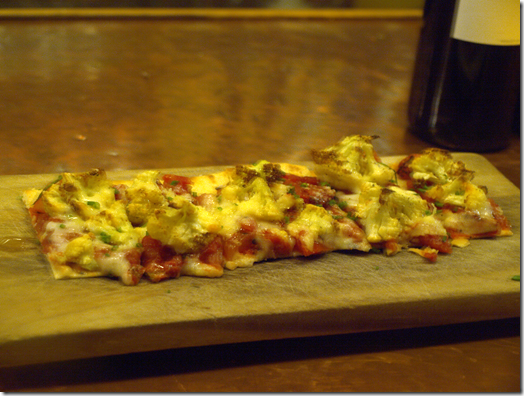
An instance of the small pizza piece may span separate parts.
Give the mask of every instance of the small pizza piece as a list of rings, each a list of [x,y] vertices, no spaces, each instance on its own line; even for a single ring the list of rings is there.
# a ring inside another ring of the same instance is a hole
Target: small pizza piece
[[[55,279],[82,277],[113,276],[120,278],[125,285],[133,285],[138,283],[144,271],[140,263],[140,242],[146,231],[140,228],[134,228],[129,221],[122,201],[116,199],[115,189],[107,179],[104,171],[96,169],[90,172],[76,174],[64,173],[54,182],[41,191],[30,190],[24,193],[23,200],[28,207],[33,226],[41,243],[42,250],[49,260]]]
[[[353,214],[366,233],[367,240],[376,247],[382,248],[388,256],[398,253],[402,248],[411,247],[430,247],[442,253],[450,253],[451,249],[446,230],[435,216],[435,209],[415,192],[404,190],[396,186],[382,187],[374,183],[365,183]]]
[[[332,147],[312,152],[316,172],[323,181],[337,188],[336,198],[350,219],[351,217],[364,230],[367,240],[375,248],[381,249],[388,255],[393,255],[408,247],[429,247],[443,253],[450,253],[452,249],[446,230],[436,217],[436,208],[414,192],[401,188],[398,184],[397,174],[394,169],[381,162],[371,143],[376,137],[356,135],[343,139]]]
[[[455,162],[449,152],[439,149],[428,149],[419,154],[413,154],[403,159],[398,166],[398,173],[400,178],[407,181],[409,187],[415,191],[426,201],[437,208],[436,216],[446,229],[450,236],[455,240],[454,245],[459,246],[467,245],[464,240],[475,238],[481,238],[512,235],[510,224],[497,204],[487,196],[487,188],[475,185],[472,181],[474,177],[474,172],[466,168],[464,164],[459,161]]]
[[[368,251],[371,247],[362,229],[341,210],[335,200],[336,191],[324,184],[307,168],[289,164],[272,164],[264,160],[254,165],[242,165],[213,174],[191,177],[147,171],[138,174],[133,180],[110,182],[102,170],[75,174],[65,173],[43,190],[25,191],[25,200],[34,227],[57,279],[80,277],[110,276],[120,278],[125,285],[136,285],[143,276],[154,282],[186,275],[205,277],[221,277],[225,269],[248,267],[265,260],[319,254],[335,250],[355,249]]]

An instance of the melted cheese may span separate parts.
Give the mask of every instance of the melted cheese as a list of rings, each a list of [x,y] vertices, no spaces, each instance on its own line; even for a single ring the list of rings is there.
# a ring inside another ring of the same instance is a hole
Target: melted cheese
[[[199,195],[204,194],[208,194],[217,195],[217,190],[229,184],[231,180],[233,169],[228,169],[228,170],[210,175],[205,175],[197,176],[192,178],[192,192],[193,192]]]

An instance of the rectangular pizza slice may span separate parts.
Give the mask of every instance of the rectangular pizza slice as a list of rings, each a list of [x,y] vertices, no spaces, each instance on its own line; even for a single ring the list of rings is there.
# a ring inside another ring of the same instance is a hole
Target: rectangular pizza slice
[[[139,173],[132,180],[110,181],[103,170],[97,169],[83,173],[64,173],[43,189],[24,191],[24,201],[45,254],[57,279],[101,276],[118,277],[125,285],[136,285],[143,276],[153,282],[185,275],[220,278],[225,270],[251,266],[255,263],[273,259],[316,255],[338,250],[356,250],[364,252],[379,249],[389,256],[407,248],[434,262],[439,253],[451,253],[453,246],[466,246],[468,239],[511,235],[510,225],[499,207],[486,196],[486,190],[471,183],[473,172],[453,160],[448,152],[436,149],[409,156],[398,164],[389,166],[382,162],[372,146],[374,136],[353,135],[330,147],[312,151],[314,170],[298,165],[261,161],[252,165],[239,165],[216,173],[190,177],[151,170]]]
[[[32,190],[24,192],[24,201],[29,209],[32,222],[56,278],[116,276],[126,285],[136,285],[143,275],[154,282],[183,275],[220,277],[224,268],[231,269],[250,266],[257,262],[285,257],[306,256],[337,250],[355,249],[367,252],[371,247],[361,228],[339,208],[335,199],[336,191],[324,184],[306,167],[287,164],[275,164],[261,161],[254,165],[237,166],[215,174],[188,177],[151,171],[142,172],[130,181],[109,181],[102,169],[79,174],[65,173],[43,190]]]

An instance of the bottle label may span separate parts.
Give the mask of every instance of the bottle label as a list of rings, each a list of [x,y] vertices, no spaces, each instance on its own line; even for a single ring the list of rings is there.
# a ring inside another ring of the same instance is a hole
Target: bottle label
[[[482,44],[505,46],[510,46],[520,45],[520,0],[457,0],[451,34],[452,38],[475,43]]]

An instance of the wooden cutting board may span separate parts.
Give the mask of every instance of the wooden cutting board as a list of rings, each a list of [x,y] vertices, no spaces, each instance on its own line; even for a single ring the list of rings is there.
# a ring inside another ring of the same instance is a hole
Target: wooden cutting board
[[[511,279],[520,273],[520,191],[479,154],[458,154],[454,156],[476,172],[475,183],[488,186],[490,196],[501,206],[512,224],[514,235],[510,237],[473,241],[468,248],[455,248],[453,254],[440,256],[437,263],[431,264],[415,254],[405,251],[393,257],[355,252],[331,253],[313,258],[280,260],[258,264],[251,268],[227,271],[221,279],[206,279],[185,277],[156,284],[144,280],[136,287],[127,287],[115,280],[100,278],[54,281],[44,256],[40,252],[20,197],[25,188],[42,188],[57,175],[0,176],[0,366],[11,366],[143,351],[239,342],[425,326],[513,317],[520,316],[520,283]],[[193,175],[216,171],[221,168],[169,169],[181,175]],[[137,171],[120,171],[107,174],[112,180],[133,177]],[[391,157],[384,159],[390,162],[399,158]]]

